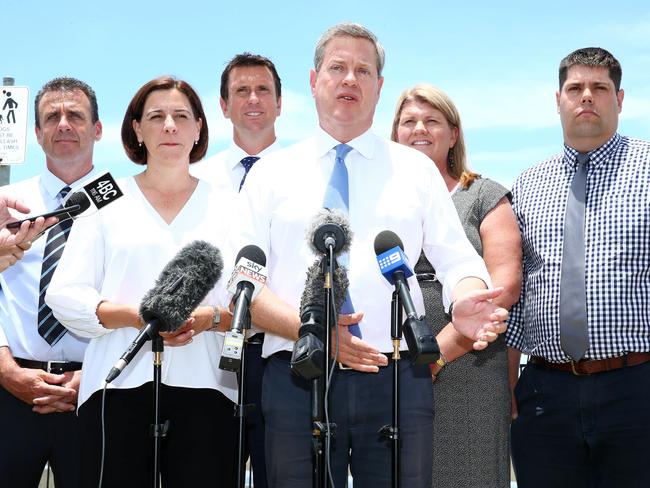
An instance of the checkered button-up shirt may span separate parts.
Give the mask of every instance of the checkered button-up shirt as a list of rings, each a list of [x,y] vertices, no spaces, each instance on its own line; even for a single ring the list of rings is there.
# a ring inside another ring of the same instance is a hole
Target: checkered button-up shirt
[[[589,154],[585,224],[585,261],[588,325],[590,345],[585,357],[590,360],[619,356],[626,352],[650,352],[650,142],[633,139],[615,134],[609,141]],[[513,187],[513,207],[522,233],[524,274],[521,298],[512,309],[506,336],[508,344],[528,354],[543,357],[552,362],[566,362],[571,359],[562,351],[560,343],[559,294],[565,212],[569,188],[576,171],[576,150],[565,145],[564,153],[529,169],[519,176]]]

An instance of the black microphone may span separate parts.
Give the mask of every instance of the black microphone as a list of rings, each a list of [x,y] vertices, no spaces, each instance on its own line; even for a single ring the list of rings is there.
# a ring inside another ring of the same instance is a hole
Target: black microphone
[[[6,225],[7,228],[17,228],[21,226],[23,222],[28,221],[34,223],[38,217],[42,217],[46,219],[49,217],[63,217],[58,220],[61,221],[75,217],[90,207],[90,201],[87,196],[79,192],[73,194],[66,200],[63,208],[59,209],[39,215],[31,216],[23,220],[12,222]]]
[[[254,245],[248,245],[241,249],[236,258],[236,265],[227,286],[228,291],[234,294],[233,298],[234,306],[231,328],[225,335],[219,367],[224,370],[238,372],[241,368],[241,358],[244,341],[244,330],[250,323],[250,303],[259,293],[265,284],[267,279],[266,270],[266,256],[262,249]]]
[[[353,236],[347,216],[337,209],[330,209],[324,208],[316,214],[307,230],[307,239],[313,252],[318,255],[328,253],[330,248],[333,248],[334,254],[337,255],[345,253],[349,251],[351,241]]]
[[[299,331],[299,338],[294,345],[291,361],[291,370],[304,379],[310,380],[323,375],[322,366],[324,362],[324,344],[326,331],[325,318],[326,301],[325,296],[325,275],[322,268],[323,261],[317,260],[308,269],[304,290],[301,299],[300,309],[301,325]],[[337,316],[344,302],[349,284],[345,268],[336,267],[333,274],[334,284],[333,288],[335,293],[334,300],[335,309],[333,313]]]
[[[377,234],[374,243],[374,247],[378,263],[383,276],[393,285],[398,293],[407,316],[402,329],[409,350],[413,356],[413,361],[418,364],[427,364],[435,361],[439,352],[437,341],[426,321],[424,316],[418,316],[410,294],[407,278],[414,274],[403,251],[403,244],[398,235],[388,229]]]
[[[165,266],[152,288],[142,299],[139,311],[145,325],[109,373],[105,381],[110,384],[132,360],[137,353],[147,341],[157,336],[158,332],[175,332],[189,318],[192,312],[204,299],[220,278],[223,267],[223,263],[219,249],[204,241],[193,241],[182,248]]]

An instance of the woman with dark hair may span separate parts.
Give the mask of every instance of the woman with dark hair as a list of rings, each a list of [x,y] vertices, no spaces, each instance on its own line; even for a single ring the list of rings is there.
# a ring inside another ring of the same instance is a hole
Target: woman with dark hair
[[[127,109],[122,126],[122,140],[129,159],[145,166],[144,172],[118,182],[124,195],[89,218],[75,222],[59,266],[51,282],[46,299],[56,316],[71,332],[91,339],[84,360],[78,412],[84,431],[84,458],[80,460],[84,473],[84,486],[97,486],[103,461],[103,487],[149,487],[153,477],[153,438],[150,432],[153,415],[152,385],[153,367],[150,347],[143,347],[119,377],[109,385],[102,414],[102,391],[104,379],[113,365],[134,339],[143,323],[138,311],[142,298],[153,286],[162,269],[184,245],[196,240],[205,240],[222,249],[227,227],[228,196],[214,191],[209,184],[190,176],[189,165],[205,156],[208,143],[208,128],[200,99],[189,84],[171,77],[161,77],[148,82],[136,93]],[[162,485],[166,488],[194,486],[232,486],[236,426],[233,415],[233,402],[236,398],[236,378],[218,368],[223,338],[216,330],[228,330],[230,320],[227,308],[216,306],[222,279],[176,332],[162,334],[166,340],[162,368],[161,419],[170,421],[168,431],[162,442],[161,453]]]
[[[441,286],[429,261],[422,254],[414,269],[423,293],[427,321],[437,335],[442,357],[431,368],[434,391],[433,485],[438,488],[506,488],[510,486],[509,440],[510,394],[508,383],[507,352],[502,336],[484,351],[473,351],[471,342],[457,333],[443,307]],[[510,192],[497,183],[470,171],[467,167],[464,141],[459,114],[451,99],[442,91],[432,86],[423,84],[404,91],[398,101],[391,134],[392,140],[419,150],[430,158],[440,173],[451,195],[467,237],[484,260],[495,287],[504,286],[504,292],[494,300],[501,307],[508,309],[518,300],[521,283],[521,242],[518,228],[509,200]]]

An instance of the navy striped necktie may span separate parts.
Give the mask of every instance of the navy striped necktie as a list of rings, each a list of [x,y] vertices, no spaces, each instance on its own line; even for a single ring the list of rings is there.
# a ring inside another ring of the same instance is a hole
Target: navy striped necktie
[[[245,173],[240,183],[239,190],[240,191],[241,191],[247,176],[250,170],[255,162],[261,158],[254,156],[248,156],[243,158],[240,162],[244,168],[245,169]]]
[[[55,345],[65,334],[67,330],[54,316],[51,309],[44,301],[45,295],[55,270],[61,257],[73,222],[72,217],[59,222],[49,230],[43,258],[40,283],[38,317],[38,332],[49,345]],[[66,186],[58,194],[59,200],[61,200],[70,192],[70,187]],[[63,208],[63,205],[59,205],[58,209]]]

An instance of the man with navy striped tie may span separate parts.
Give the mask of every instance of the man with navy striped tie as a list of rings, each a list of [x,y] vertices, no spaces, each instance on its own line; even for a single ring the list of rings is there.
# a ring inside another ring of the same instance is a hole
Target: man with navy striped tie
[[[281,111],[281,80],[274,64],[271,60],[261,55],[245,52],[235,55],[228,63],[221,74],[220,95],[220,104],[224,117],[231,121],[233,128],[233,136],[230,147],[204,160],[191,165],[190,170],[193,175],[207,181],[214,187],[224,188],[228,191],[240,192],[243,187],[249,172],[258,159],[279,149],[280,145],[275,135],[275,121]],[[266,488],[267,484],[264,448],[264,421],[261,411],[261,390],[266,360],[261,357],[264,334],[253,325],[247,339],[244,387],[246,403],[254,407],[246,412],[246,441],[245,450],[250,456],[256,488]]]
[[[37,240],[23,259],[0,276],[0,445],[0,475],[3,485],[21,488],[37,487],[45,464],[49,460],[57,487],[81,487],[78,462],[80,455],[75,410],[83,356],[87,341],[74,336],[58,323],[42,298],[57,265],[73,221],[62,219]],[[86,83],[72,78],[57,78],[45,84],[35,97],[35,130],[37,139],[45,154],[46,167],[40,175],[5,187],[2,192],[22,199],[35,214],[45,213],[60,206],[64,197],[77,182],[91,174],[94,144],[102,136],[95,93]]]

